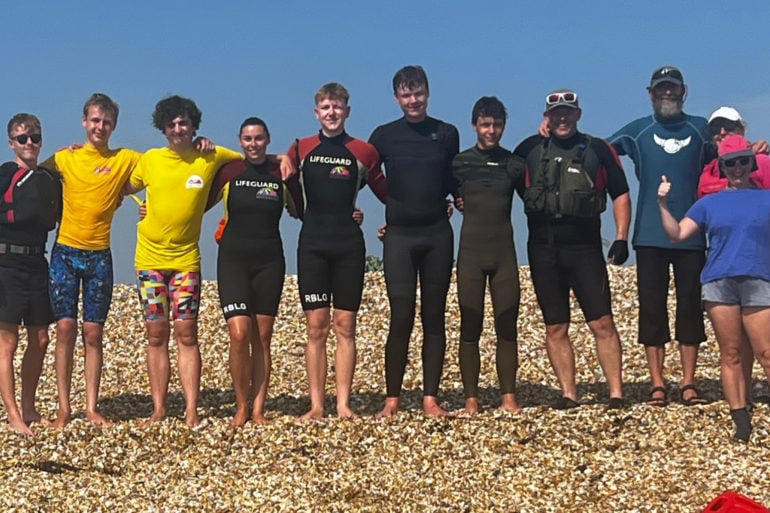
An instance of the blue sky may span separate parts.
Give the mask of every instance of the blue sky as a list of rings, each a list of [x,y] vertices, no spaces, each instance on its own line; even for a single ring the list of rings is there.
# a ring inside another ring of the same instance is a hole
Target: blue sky
[[[207,3],[137,0],[130,2],[89,1],[44,3],[8,2],[3,9],[2,42],[5,72],[0,100],[0,117],[4,122],[17,112],[33,112],[42,119],[44,130],[43,158],[62,145],[85,140],[80,120],[83,101],[94,91],[106,92],[122,106],[112,144],[141,150],[165,145],[165,138],[149,124],[153,107],[164,95],[179,94],[194,99],[204,113],[200,133],[223,145],[237,149],[236,130],[243,119],[254,114],[266,120],[272,133],[271,152],[285,152],[293,139],[314,133],[319,127],[312,113],[314,93],[322,83],[341,81],[351,92],[352,115],[347,125],[349,134],[366,140],[374,128],[401,115],[389,85],[394,71],[406,64],[423,64],[429,76],[431,89],[429,114],[457,125],[463,149],[475,143],[469,120],[472,105],[479,96],[496,95],[508,106],[509,122],[503,144],[510,149],[535,130],[542,117],[544,95],[556,87],[571,87],[578,92],[584,112],[580,130],[605,137],[632,119],[649,114],[651,108],[645,89],[653,69],[666,63],[679,66],[690,88],[685,111],[706,116],[719,105],[737,106],[749,123],[749,138],[770,138],[770,83],[768,65],[770,3],[763,1],[730,2],[700,1],[489,2],[409,1],[372,2],[238,1]],[[133,282],[136,210],[128,201],[117,213],[112,236],[116,281]],[[384,209],[368,190],[363,190],[358,204],[366,213],[367,252],[381,257],[381,247],[374,234],[384,218]],[[204,279],[215,279],[216,247],[212,237],[221,209],[216,209],[206,216],[201,243]],[[285,218],[282,225],[289,272],[294,272],[298,222]],[[517,199],[513,214],[520,262],[526,262],[526,224]],[[612,239],[615,230],[610,218],[605,221],[605,238]],[[630,162],[624,161],[633,191],[637,188]],[[461,217],[453,217],[457,238]],[[3,161],[13,158],[8,149]]]

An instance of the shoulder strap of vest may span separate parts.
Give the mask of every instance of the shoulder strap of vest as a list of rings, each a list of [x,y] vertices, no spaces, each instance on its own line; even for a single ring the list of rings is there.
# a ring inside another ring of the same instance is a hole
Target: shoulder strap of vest
[[[11,182],[9,186],[5,192],[3,197],[3,201],[10,204],[13,200],[13,191],[18,182],[30,171],[28,168],[19,167],[13,176]]]
[[[584,145],[580,146],[574,162],[578,164],[582,164],[592,139],[590,135],[585,134],[586,141]]]

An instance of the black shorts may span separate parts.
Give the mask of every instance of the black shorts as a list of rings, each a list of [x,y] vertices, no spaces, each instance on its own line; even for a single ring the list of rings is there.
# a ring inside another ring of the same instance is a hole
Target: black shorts
[[[248,255],[220,250],[218,255],[217,272],[220,303],[225,319],[241,315],[267,315],[275,317],[279,307],[285,274],[285,263],[281,242],[277,241],[277,247],[264,247],[260,250]]]
[[[365,248],[363,235],[359,233],[345,239],[323,239],[299,235],[297,266],[298,270],[298,285],[303,311],[329,307],[331,303],[335,308],[350,311],[358,311],[361,302],[365,264]]]
[[[30,326],[46,326],[54,322],[54,318],[49,297],[48,278],[47,268],[40,270],[30,271],[9,267],[0,267],[0,322]]]
[[[700,274],[705,264],[705,252],[698,250],[680,250],[650,247],[636,247],[637,273],[637,284],[639,299],[639,316],[638,341],[645,346],[661,346],[671,340],[669,325],[668,304],[670,273],[669,267],[673,266],[676,294],[675,339],[682,345],[698,345],[706,339],[701,301]]]
[[[587,322],[612,314],[608,275],[601,245],[574,245],[542,244],[529,242],[528,247],[528,256],[533,284],[546,326],[570,322],[570,289],[574,292]]]

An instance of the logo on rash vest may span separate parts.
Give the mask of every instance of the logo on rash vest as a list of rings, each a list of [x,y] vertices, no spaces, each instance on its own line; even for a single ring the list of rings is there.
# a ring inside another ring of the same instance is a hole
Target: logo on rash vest
[[[350,179],[350,171],[344,167],[340,166],[332,168],[328,176],[333,179]]]
[[[204,180],[200,176],[196,175],[191,175],[187,180],[185,187],[188,189],[199,189],[203,188]]]
[[[267,199],[275,201],[278,200],[278,194],[276,190],[266,187],[257,189],[256,196],[259,199]]]
[[[661,147],[662,147],[665,152],[669,154],[674,154],[678,153],[681,149],[689,145],[692,139],[692,136],[687,137],[686,139],[680,140],[673,138],[666,139],[659,136],[653,133],[655,143]]]
[[[110,166],[102,166],[94,168],[94,173],[98,175],[109,175],[112,171]]]
[[[328,302],[328,296],[326,293],[320,294],[312,293],[314,294],[305,294],[305,302],[309,304],[323,302]]]

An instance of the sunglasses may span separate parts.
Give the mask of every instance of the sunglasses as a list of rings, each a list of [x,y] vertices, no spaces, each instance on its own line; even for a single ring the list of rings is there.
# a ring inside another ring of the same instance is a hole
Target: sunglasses
[[[722,130],[728,133],[735,132],[742,126],[737,122],[729,120],[722,120],[720,121],[711,123],[708,128],[711,136],[721,134]]]
[[[733,159],[722,161],[723,165],[728,168],[732,168],[739,164],[742,166],[745,166],[752,162],[752,157],[739,157]]]
[[[24,134],[16,136],[12,138],[20,144],[25,145],[29,138],[33,144],[39,144],[42,139],[42,135],[38,133],[36,134]]]
[[[550,106],[555,104],[564,103],[573,104],[577,102],[577,94],[573,92],[563,92],[559,93],[555,93],[549,94],[546,98],[546,105]]]

